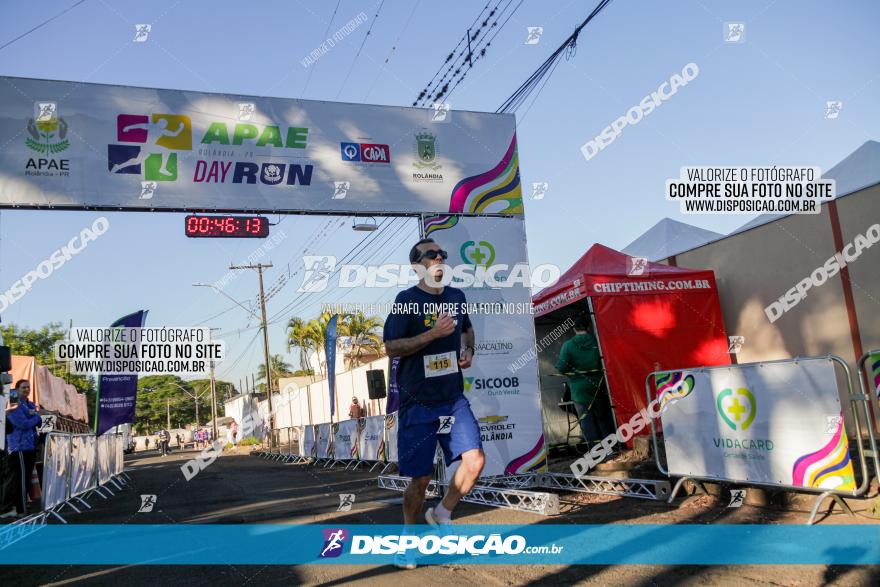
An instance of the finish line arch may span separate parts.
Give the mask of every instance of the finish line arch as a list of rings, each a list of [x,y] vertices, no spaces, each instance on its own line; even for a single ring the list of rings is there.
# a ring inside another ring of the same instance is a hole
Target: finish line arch
[[[433,237],[450,252],[449,264],[528,264],[514,115],[433,110],[8,77],[1,77],[0,104],[0,209],[99,210],[154,212],[322,214],[420,217],[423,234]],[[527,312],[471,315],[477,337],[478,358],[465,375],[466,393],[481,424],[486,455],[485,476],[545,470],[547,464],[536,363],[517,370],[511,366],[517,358],[535,351],[535,333],[529,288],[519,283],[506,288],[465,287],[468,303],[519,307]],[[506,382],[501,388],[489,383],[500,380]]]

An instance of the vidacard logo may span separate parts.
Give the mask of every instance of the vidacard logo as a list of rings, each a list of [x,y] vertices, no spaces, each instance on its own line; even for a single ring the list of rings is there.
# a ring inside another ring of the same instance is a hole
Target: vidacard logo
[[[332,558],[339,557],[342,553],[344,549],[344,544],[348,536],[348,531],[344,529],[323,529],[324,540],[322,549],[319,554],[319,558]]]
[[[726,424],[733,430],[745,431],[753,422],[757,413],[757,404],[754,396],[748,389],[740,388],[735,392],[729,388],[720,392],[717,397],[716,402],[717,411]]]

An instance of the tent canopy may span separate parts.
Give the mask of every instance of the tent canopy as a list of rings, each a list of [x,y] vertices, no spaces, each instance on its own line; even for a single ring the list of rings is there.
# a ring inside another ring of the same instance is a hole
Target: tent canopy
[[[625,422],[647,405],[644,381],[650,372],[730,364],[727,335],[724,327],[714,274],[711,270],[695,270],[664,265],[632,257],[596,243],[556,283],[533,297],[536,317],[552,321],[552,313],[567,306],[592,298],[596,329],[604,360],[608,386],[617,423]]]
[[[675,267],[630,256],[600,244],[594,244],[576,263],[561,275],[557,283],[538,292],[533,298],[536,318],[587,297],[615,295],[678,293],[689,290],[716,291],[714,273],[710,270],[698,270]]]

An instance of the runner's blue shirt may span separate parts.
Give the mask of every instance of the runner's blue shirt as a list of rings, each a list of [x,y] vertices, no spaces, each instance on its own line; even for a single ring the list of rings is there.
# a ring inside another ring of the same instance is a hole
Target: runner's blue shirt
[[[467,311],[465,295],[460,289],[446,286],[440,294],[432,294],[414,286],[399,293],[395,299],[395,306],[385,322],[383,337],[385,341],[415,337],[431,329],[439,313],[449,314],[456,322],[455,330],[447,336],[433,341],[416,353],[400,358],[397,374],[401,413],[412,405],[435,406],[453,402],[463,396],[463,379],[458,363],[461,353],[461,334],[472,327]],[[454,372],[449,372],[454,364]],[[430,364],[426,365],[427,356]]]

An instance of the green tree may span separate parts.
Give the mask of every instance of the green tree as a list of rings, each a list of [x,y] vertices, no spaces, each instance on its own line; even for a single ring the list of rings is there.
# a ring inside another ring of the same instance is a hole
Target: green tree
[[[198,395],[199,422],[202,426],[211,419],[211,401],[208,380],[185,381],[174,375],[152,375],[139,378],[134,427],[141,433],[151,433],[166,427],[169,416],[172,429],[184,426],[195,422],[196,401],[192,396]],[[218,411],[223,411],[218,405]]]
[[[379,334],[382,324],[381,319],[377,316],[367,316],[360,311],[347,315],[340,328],[345,335],[352,338],[352,347],[348,359],[348,368],[351,369],[361,364],[361,358],[365,351],[374,354],[379,354],[382,350],[382,340]]]
[[[86,394],[89,418],[93,418],[96,398],[96,383],[94,377],[74,374],[69,373],[67,363],[55,363],[54,343],[65,338],[66,332],[62,327],[61,323],[50,323],[37,330],[17,326],[13,324],[0,326],[5,346],[10,346],[12,354],[35,357],[38,364],[46,366],[53,374],[64,379],[68,383],[74,385],[78,392]]]
[[[271,372],[271,379],[270,383],[273,391],[278,391],[278,378],[290,376],[292,371],[292,366],[288,364],[280,354],[270,356],[270,363],[269,367]],[[261,363],[257,369],[256,380],[261,381],[266,381],[266,371],[265,364]]]

